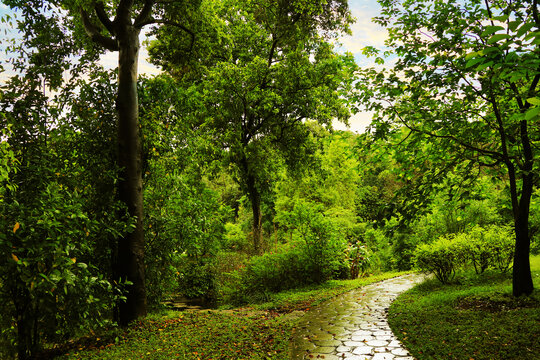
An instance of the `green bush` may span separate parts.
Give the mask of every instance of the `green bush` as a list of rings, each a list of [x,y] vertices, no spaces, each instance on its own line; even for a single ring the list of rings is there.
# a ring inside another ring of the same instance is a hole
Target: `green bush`
[[[483,273],[490,266],[492,257],[490,244],[485,240],[485,232],[483,228],[475,225],[469,232],[456,234],[454,240],[464,251],[464,255],[473,266],[477,274]]]
[[[329,279],[338,277],[349,276],[349,268],[346,257],[345,241],[340,237],[332,217],[323,215],[322,206],[303,200],[298,200],[291,211],[281,214],[281,221],[292,231],[290,243],[276,246],[276,251],[253,257],[239,273],[237,286],[227,297],[235,302],[256,301],[263,301],[267,299],[269,294],[310,284],[321,283]]]
[[[179,277],[178,290],[180,293],[188,298],[202,298],[212,301],[216,299],[216,286],[215,282],[216,274],[214,262],[214,257],[202,258],[199,259],[184,257],[178,269],[178,279]]]
[[[241,274],[241,290],[246,297],[258,301],[263,301],[268,298],[267,294],[297,287],[311,282],[307,274],[305,269],[302,269],[302,257],[305,255],[296,247],[285,246],[280,248],[277,252],[264,254],[260,256],[253,257]]]
[[[39,352],[44,342],[62,342],[82,332],[103,326],[109,322],[113,306],[119,299],[119,286],[112,284],[94,264],[92,244],[105,230],[116,233],[124,231],[125,224],[107,223],[93,219],[83,209],[84,200],[81,194],[67,190],[61,184],[51,183],[42,191],[37,193],[32,204],[14,202],[0,204],[0,228],[7,230],[0,233],[0,253],[6,254],[0,261],[0,279],[1,323],[11,323],[10,330],[1,334],[6,337],[2,342],[17,346],[19,358],[33,357]]]
[[[374,229],[368,226],[364,231],[363,238],[371,255],[370,258],[370,268],[374,271],[389,271],[395,267],[396,260],[393,253],[392,248],[388,238],[382,229]]]
[[[414,253],[414,261],[417,267],[426,272],[434,273],[437,279],[445,284],[452,280],[455,275],[457,269],[462,265],[464,258],[463,248],[451,237],[442,236],[436,241],[430,244],[422,244],[417,247]]]
[[[486,233],[485,237],[486,241],[490,246],[492,255],[491,262],[491,266],[503,272],[507,271],[511,268],[513,261],[515,246],[515,239],[513,231],[510,227],[497,227],[493,226],[486,229]]]
[[[457,269],[462,266],[470,263],[474,268],[477,274],[483,273],[486,269],[491,268],[504,272],[508,271],[512,264],[514,249],[514,240],[511,228],[500,226],[493,226],[485,227],[475,226],[467,232],[440,237],[437,241],[430,244],[422,244],[417,247],[414,254],[416,265],[424,271],[434,273],[442,283],[446,283],[453,278]]]

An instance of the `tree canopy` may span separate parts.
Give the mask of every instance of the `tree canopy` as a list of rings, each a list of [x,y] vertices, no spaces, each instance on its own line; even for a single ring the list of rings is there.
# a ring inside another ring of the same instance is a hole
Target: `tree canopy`
[[[480,167],[506,167],[515,223],[516,245],[514,268],[514,294],[529,294],[532,290],[529,262],[529,211],[531,195],[538,181],[536,148],[540,139],[537,125],[540,101],[537,88],[540,76],[538,3],[534,0],[519,2],[480,1],[455,2],[435,1],[380,1],[384,12],[374,21],[388,28],[389,36],[387,45],[397,62],[387,71],[364,70],[358,84],[362,99],[369,109],[376,111],[374,125],[380,135],[399,127],[406,127],[411,139],[422,137],[432,143],[428,155],[431,160],[449,163],[456,159],[471,160]],[[415,157],[415,164],[422,168],[423,157]],[[366,49],[366,53],[377,54],[376,49]]]

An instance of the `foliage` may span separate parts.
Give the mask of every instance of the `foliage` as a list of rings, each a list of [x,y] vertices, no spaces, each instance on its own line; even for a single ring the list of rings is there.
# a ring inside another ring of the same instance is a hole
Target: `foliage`
[[[349,268],[343,269],[345,259],[345,242],[339,238],[335,223],[332,219],[324,216],[321,206],[302,200],[298,200],[290,212],[281,213],[280,223],[292,229],[292,240],[288,243],[278,246],[275,251],[253,257],[240,272],[237,279],[238,283],[232,294],[225,294],[235,302],[258,301],[267,299],[273,293],[310,284],[318,284],[332,278],[339,277],[342,272],[349,276]]]
[[[53,341],[64,340],[83,330],[87,330],[104,325],[110,317],[113,305],[119,296],[118,284],[113,286],[93,263],[91,245],[95,235],[100,235],[104,226],[109,231],[123,231],[110,225],[91,218],[83,210],[84,201],[79,193],[64,189],[61,184],[49,183],[31,204],[27,202],[23,205],[16,201],[2,204],[1,228],[12,230],[0,234],[1,253],[8,254],[0,265],[2,269],[2,281],[3,315],[15,320],[17,332],[16,342],[19,356],[34,355],[40,348],[42,340]]]
[[[468,258],[472,262],[476,272],[479,273],[483,272],[488,268],[494,268],[504,272],[508,271],[512,264],[514,252],[514,243],[511,229],[507,227],[492,226],[487,228],[477,227],[472,228],[469,232],[458,235],[462,239],[455,239],[462,243],[468,254]]]
[[[197,100],[176,85],[172,78],[162,75],[151,79],[143,78],[139,83],[139,94],[141,105],[142,144],[144,163],[144,194],[146,243],[145,256],[148,283],[147,288],[149,301],[156,305],[168,292],[179,291],[189,297],[205,296],[211,298],[215,298],[214,274],[214,258],[222,246],[224,229],[223,224],[230,216],[230,209],[222,204],[219,198],[219,188],[212,189],[213,184],[205,178],[213,169],[213,155],[215,148],[206,137],[198,135],[190,118],[185,118],[179,109],[192,106]]]
[[[393,69],[380,71],[369,69],[362,71],[361,80],[357,82],[361,100],[368,109],[375,111],[374,124],[378,135],[385,137],[392,131],[400,131],[407,135],[403,144],[412,151],[401,154],[409,165],[404,171],[409,179],[424,178],[424,192],[448,166],[468,159],[476,166],[493,168],[499,177],[504,167],[514,217],[516,240],[516,248],[513,272],[516,295],[529,293],[533,290],[529,264],[530,235],[529,228],[530,200],[534,189],[538,157],[532,149],[537,146],[539,135],[535,125],[540,109],[537,84],[539,80],[538,33],[533,30],[539,26],[537,1],[526,1],[509,4],[496,1],[454,3],[439,0],[398,2],[381,0],[382,15],[374,20],[389,29],[388,54],[398,55]],[[366,49],[367,53],[378,53],[377,49]]]
[[[11,149],[9,143],[3,139],[9,136],[9,128],[5,128],[0,131],[0,205],[3,201],[4,197],[4,193],[7,191],[15,191],[15,185],[9,182],[10,174],[17,170],[17,160],[15,155]],[[0,112],[0,117],[4,114]]]
[[[353,244],[349,244],[348,251],[348,258],[347,260],[350,266],[350,274],[348,274],[350,279],[355,279],[366,274],[370,266],[370,255],[369,251],[366,246],[358,242]]]
[[[2,324],[9,324],[3,335],[8,338],[9,346],[16,345],[19,358],[34,357],[45,341],[63,341],[80,332],[95,329],[111,321],[113,304],[121,299],[120,291],[126,284],[124,280],[114,283],[110,280],[112,251],[109,241],[130,231],[130,221],[125,215],[125,209],[116,202],[113,189],[116,173],[114,166],[107,162],[112,156],[110,128],[114,131],[107,105],[113,102],[109,100],[111,83],[108,74],[95,67],[92,76],[85,80],[75,77],[69,79],[69,86],[53,95],[47,96],[35,68],[29,68],[27,72],[7,80],[0,103],[1,112],[0,123],[4,129],[12,130],[3,138],[16,155],[18,171],[9,173],[9,183],[14,184],[2,194],[0,223],[3,230],[0,239],[4,259],[1,263],[2,271]]]
[[[291,168],[301,167],[304,155],[309,155],[310,148],[306,144],[309,137],[304,121],[310,118],[328,126],[336,118],[345,122],[349,114],[345,100],[351,89],[350,82],[356,66],[350,54],[343,55],[337,54],[328,40],[347,28],[351,20],[346,1],[317,1],[308,5],[301,1],[286,2],[271,0],[260,2],[223,0],[219,2],[203,2],[202,7],[211,21],[194,24],[200,32],[189,57],[171,55],[185,52],[184,48],[178,49],[178,39],[185,39],[186,35],[173,29],[162,29],[151,50],[155,60],[169,69],[179,80],[179,85],[200,99],[197,107],[185,109],[187,114],[204,123],[199,131],[209,133],[222,150],[224,165],[251,203],[253,251],[260,253],[264,247],[262,235],[263,229],[262,201],[270,192],[280,170],[285,164]]]
[[[389,323],[393,331],[416,359],[487,359],[536,359],[540,350],[537,335],[540,330],[540,295],[537,290],[529,297],[512,297],[511,281],[506,274],[488,272],[480,278],[472,273],[462,275],[453,285],[442,285],[434,280],[430,280],[399,296],[389,308]],[[530,258],[536,286],[540,280],[540,258],[537,256]]]
[[[389,241],[389,239],[382,228],[375,229],[369,226],[364,225],[364,228],[361,236],[363,241],[366,245],[370,254],[371,270],[377,272],[391,271],[390,270],[396,267],[396,259],[398,255],[393,252],[393,248]]]
[[[218,203],[216,194],[188,173],[181,174],[157,166],[152,168],[152,180],[147,181],[145,191],[145,201],[147,208],[145,223],[147,230],[147,244],[148,288],[151,300],[157,303],[166,292],[180,289],[186,296],[201,296],[214,297],[213,272],[212,270],[214,259],[222,245],[222,239],[224,232],[223,221],[228,215],[230,210]]]
[[[457,268],[461,266],[464,260],[464,253],[451,236],[449,237],[441,237],[436,241],[430,244],[420,244],[416,249],[414,255],[416,266],[422,270],[430,273],[434,273],[437,279],[446,285],[455,275]]]
[[[497,269],[502,272],[507,272],[513,262],[514,246],[511,229],[507,227],[495,226],[485,227],[476,226],[464,232],[442,236],[434,242],[427,244],[420,244],[416,249],[414,255],[416,265],[424,271],[433,273],[442,283],[447,284],[455,275],[456,270],[466,264],[471,263],[477,274],[482,273],[489,268]]]

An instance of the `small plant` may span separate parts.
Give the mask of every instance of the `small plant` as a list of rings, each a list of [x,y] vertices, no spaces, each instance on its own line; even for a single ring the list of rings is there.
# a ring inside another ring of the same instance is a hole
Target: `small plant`
[[[350,273],[350,279],[356,279],[360,275],[362,275],[366,273],[371,263],[369,255],[369,251],[366,246],[362,244],[357,242],[349,245],[349,251]]]
[[[429,244],[422,244],[417,247],[414,256],[416,266],[425,272],[434,273],[437,279],[443,283],[446,284],[454,278],[456,270],[463,262],[464,258],[463,249],[457,243],[453,241],[453,237],[442,236],[436,242]]]

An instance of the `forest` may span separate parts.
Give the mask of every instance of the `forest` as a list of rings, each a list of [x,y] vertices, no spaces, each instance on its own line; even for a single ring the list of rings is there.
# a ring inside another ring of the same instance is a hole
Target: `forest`
[[[35,359],[56,346],[107,329],[129,327],[159,311],[171,296],[202,300],[209,307],[232,309],[273,301],[278,293],[398,271],[421,271],[432,274],[439,282],[453,287],[463,270],[479,276],[504,276],[515,298],[533,297],[538,315],[539,294],[533,286],[530,258],[540,252],[539,146],[540,142],[540,20],[537,0],[511,1],[378,0],[383,12],[372,20],[389,31],[385,49],[364,46],[364,55],[374,61],[374,67],[359,66],[351,53],[342,51],[338,43],[354,23],[347,0],[198,0],[194,1],[124,0],[103,1],[85,0],[2,0],[1,5],[14,13],[4,13],[0,22],[16,31],[2,37],[0,68],[10,75],[0,79],[0,358]],[[337,121],[347,124],[353,115],[367,110],[374,115],[370,126],[362,133],[332,128]],[[140,48],[145,48],[160,74],[151,76],[138,74]],[[116,68],[108,70],[99,60],[103,53],[118,53]],[[285,359],[284,355],[251,358]]]

